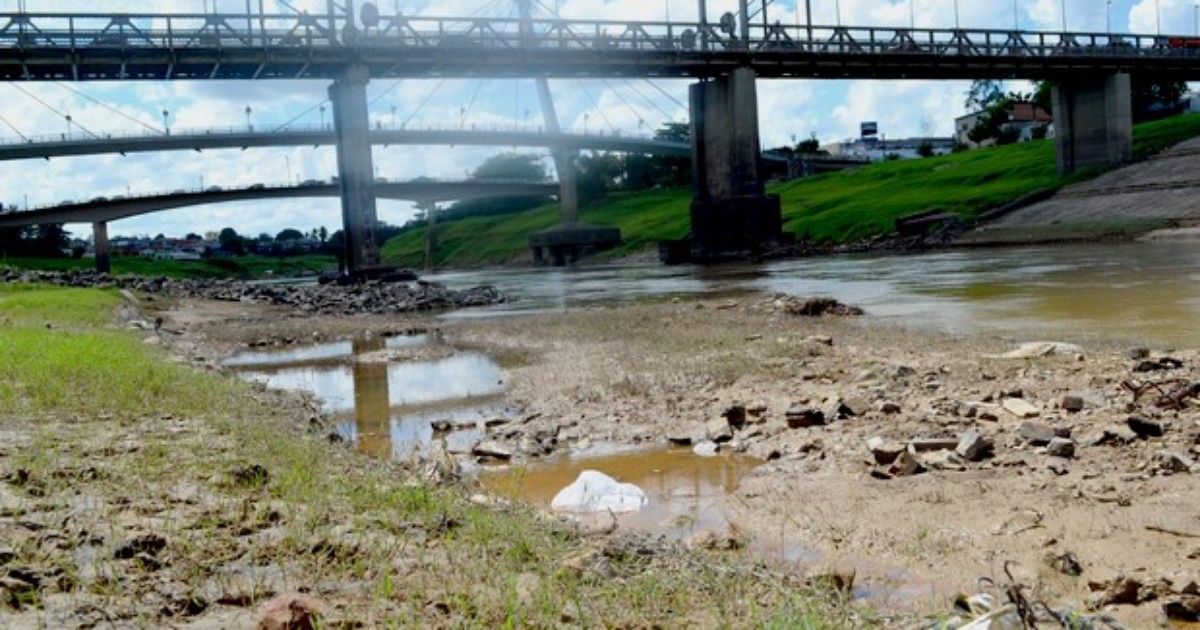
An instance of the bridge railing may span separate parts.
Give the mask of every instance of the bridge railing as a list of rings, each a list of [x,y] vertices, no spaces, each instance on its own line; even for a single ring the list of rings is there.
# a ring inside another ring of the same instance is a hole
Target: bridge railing
[[[378,47],[432,49],[549,49],[571,51],[625,51],[667,53],[775,52],[846,56],[904,54],[986,57],[1045,57],[1065,55],[1131,57],[1200,56],[1200,37],[1144,35],[1120,33],[1068,33],[986,29],[922,29],[794,24],[753,24],[746,40],[721,25],[680,22],[636,22],[605,20],[535,20],[527,30],[519,19],[382,16],[377,26],[364,28],[353,25],[342,16],[318,15],[245,15],[161,14],[145,15],[0,13],[0,48],[135,51],[142,49],[241,49]]]

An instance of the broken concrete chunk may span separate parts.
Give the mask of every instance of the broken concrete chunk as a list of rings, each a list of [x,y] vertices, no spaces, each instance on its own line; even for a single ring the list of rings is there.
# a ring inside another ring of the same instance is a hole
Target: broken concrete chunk
[[[1049,441],[1047,448],[1047,454],[1057,457],[1066,458],[1072,458],[1075,454],[1075,442],[1071,439],[1059,437],[1055,437]]]
[[[822,410],[810,407],[794,407],[786,411],[786,420],[789,428],[793,429],[820,426],[824,425],[826,421],[825,413]]]
[[[875,462],[880,465],[888,465],[893,463],[902,452],[905,452],[905,446],[895,442],[890,442],[881,437],[876,436],[867,440],[867,447],[871,452]]]
[[[1158,437],[1162,437],[1165,432],[1165,428],[1163,424],[1155,421],[1143,418],[1139,416],[1130,416],[1127,420],[1128,427],[1139,437],[1143,438]]]
[[[1181,452],[1172,451],[1161,453],[1159,457],[1161,469],[1177,473],[1188,473],[1195,469],[1196,463],[1194,459]]]
[[[1062,396],[1060,403],[1060,407],[1064,410],[1073,413],[1075,413],[1083,410],[1085,406],[1085,401],[1081,396],[1069,395]]]
[[[970,429],[962,434],[956,446],[955,451],[959,456],[968,461],[976,462],[981,461],[992,455],[994,451],[994,442],[975,429]]]
[[[1049,444],[1054,438],[1059,437],[1054,428],[1040,422],[1026,421],[1021,423],[1017,430],[1018,435],[1027,442],[1035,446],[1044,446]]]
[[[1002,400],[1001,405],[1008,412],[1019,418],[1030,418],[1039,416],[1041,411],[1038,407],[1021,398],[1016,398],[1010,397]]]
[[[906,451],[902,451],[887,469],[887,473],[894,477],[910,476],[923,472],[924,468],[920,460],[914,455]]]

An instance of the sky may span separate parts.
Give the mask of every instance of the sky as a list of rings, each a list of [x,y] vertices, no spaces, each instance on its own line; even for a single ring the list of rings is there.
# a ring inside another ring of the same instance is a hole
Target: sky
[[[196,81],[184,82],[7,83],[0,104],[0,142],[20,141],[22,137],[93,133],[161,134],[165,118],[173,133],[194,129],[297,126],[330,123],[325,81]],[[336,156],[332,146],[93,156],[9,162],[0,165],[0,201],[7,206],[32,207],[113,195],[328,178],[336,173]],[[897,138],[924,135],[950,136],[954,117],[961,115],[968,83],[960,81],[760,80],[758,98],[763,147],[781,146],[815,135],[823,143],[855,137],[862,121],[877,121],[883,136]],[[810,0],[813,24],[895,27],[944,28],[982,28],[1035,30],[1074,31],[1194,34],[1200,12],[1194,0]],[[537,128],[543,123],[533,80],[374,80],[368,88],[372,120],[384,126]],[[565,130],[646,135],[666,122],[687,122],[687,80],[567,80],[549,81],[559,119]],[[340,204],[335,198],[221,204],[162,212],[110,223],[109,235],[203,234],[231,226],[245,235],[275,234],[284,229],[340,228]],[[505,150],[493,147],[398,146],[374,149],[376,175],[394,180],[424,177],[461,180],[488,157]],[[631,21],[698,20],[699,0],[534,0],[538,17],[557,10],[564,18]],[[248,0],[0,0],[0,13],[26,12],[244,13]],[[379,0],[380,13],[416,16],[516,16],[513,0]],[[805,24],[804,0],[775,0],[766,8],[771,22]],[[262,0],[268,13],[291,13],[291,8],[324,14],[327,0]],[[412,204],[379,200],[379,219],[399,225],[413,217]],[[737,9],[737,0],[707,0],[709,19]],[[89,237],[90,225],[67,225],[74,236]],[[1027,90],[1026,84],[1012,84],[1008,89]]]

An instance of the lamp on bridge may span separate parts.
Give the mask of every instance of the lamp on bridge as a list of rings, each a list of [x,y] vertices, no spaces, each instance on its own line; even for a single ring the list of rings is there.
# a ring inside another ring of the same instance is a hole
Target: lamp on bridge
[[[165,135],[170,136],[170,129],[168,123],[169,111],[164,108],[161,113],[163,118],[164,130]]]
[[[247,131],[253,131],[253,129],[251,121],[252,109],[250,105],[247,105],[245,109],[246,121]]]
[[[70,139],[72,135],[72,118],[70,114],[66,114],[65,119],[67,126],[67,131],[66,135],[67,139]]]
[[[325,118],[326,106],[323,104],[319,106],[321,122],[320,130],[324,131],[325,127]]]

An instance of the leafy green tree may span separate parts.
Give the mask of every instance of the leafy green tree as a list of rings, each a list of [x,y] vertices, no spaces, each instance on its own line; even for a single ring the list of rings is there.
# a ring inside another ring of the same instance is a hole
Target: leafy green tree
[[[1005,97],[1001,81],[988,79],[973,81],[967,93],[964,105],[968,111],[977,111],[986,110]]]
[[[581,206],[586,206],[605,197],[609,191],[617,187],[622,178],[624,167],[623,161],[615,154],[604,152],[594,152],[579,156],[575,165],[577,172],[576,182]]]
[[[297,241],[304,239],[304,234],[298,230],[293,228],[285,228],[276,235],[274,239],[277,242]]]
[[[235,255],[243,255],[245,251],[244,239],[231,227],[226,227],[221,229],[218,235],[218,241],[222,251]]]
[[[529,183],[543,183],[551,180],[541,156],[534,154],[523,154],[510,152],[493,156],[484,161],[471,175],[470,179],[476,181],[509,181]],[[490,216],[508,214],[525,211],[548,203],[550,198],[543,196],[527,196],[523,197],[490,198],[469,200],[457,202],[439,214],[444,220],[451,220],[469,216]]]

